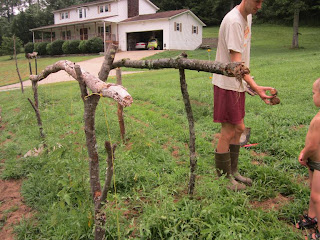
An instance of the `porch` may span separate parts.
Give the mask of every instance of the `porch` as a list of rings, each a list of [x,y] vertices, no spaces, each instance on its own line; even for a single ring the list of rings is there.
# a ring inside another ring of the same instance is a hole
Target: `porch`
[[[52,42],[56,40],[88,40],[97,37],[102,39],[104,43],[105,48],[110,43],[118,44],[117,28],[117,24],[101,20],[92,21],[80,22],[76,22],[65,24],[47,26],[36,28],[31,30],[33,34],[33,43],[42,42]]]

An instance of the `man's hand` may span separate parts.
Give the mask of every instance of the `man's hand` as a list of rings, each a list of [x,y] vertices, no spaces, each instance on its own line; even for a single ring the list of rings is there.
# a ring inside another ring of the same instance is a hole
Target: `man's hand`
[[[266,94],[266,91],[271,91],[275,89],[271,87],[256,86],[255,92],[256,90],[256,92],[260,97],[266,104],[271,105],[270,99],[274,98],[274,96],[270,96]]]

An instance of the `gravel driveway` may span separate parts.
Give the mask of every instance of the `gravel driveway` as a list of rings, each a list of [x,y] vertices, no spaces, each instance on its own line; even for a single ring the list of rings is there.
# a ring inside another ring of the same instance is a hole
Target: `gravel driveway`
[[[162,50],[142,50],[140,51],[135,51],[117,52],[115,56],[115,61],[120,60],[124,58],[128,58],[132,60],[138,60],[155,54],[164,51]],[[97,77],[104,59],[104,55],[96,58],[76,63],[80,65],[80,67],[93,75]],[[76,81],[64,71],[59,71],[59,72],[51,74],[46,78],[40,81],[38,85],[58,82],[69,81]],[[4,91],[11,90],[20,89],[21,86],[20,83],[0,87],[0,91]],[[32,86],[31,82],[32,81],[28,80],[23,82],[23,86],[26,87]],[[115,76],[115,70],[112,70],[108,76]],[[122,72],[122,74],[128,74],[137,73],[137,71],[133,72]]]

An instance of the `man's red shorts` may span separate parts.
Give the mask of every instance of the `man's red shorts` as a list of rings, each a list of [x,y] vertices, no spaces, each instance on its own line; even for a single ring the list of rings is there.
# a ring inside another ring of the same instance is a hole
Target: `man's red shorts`
[[[213,118],[214,122],[222,123],[226,123],[237,124],[241,123],[244,118],[245,114],[245,92],[237,92],[235,91],[222,89],[216,86],[214,86],[214,105]]]

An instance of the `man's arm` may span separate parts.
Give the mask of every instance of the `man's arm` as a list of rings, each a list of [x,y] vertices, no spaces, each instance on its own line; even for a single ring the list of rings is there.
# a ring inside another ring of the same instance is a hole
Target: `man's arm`
[[[257,85],[253,78],[248,74],[246,75],[245,75],[243,79],[247,82],[250,86],[260,97],[265,103],[270,104],[269,100],[267,99],[270,99],[274,96],[270,96],[266,95],[266,91],[268,90],[272,90],[274,88],[268,87],[264,87]],[[231,62],[242,62],[242,55],[241,53],[230,50],[230,56]]]

